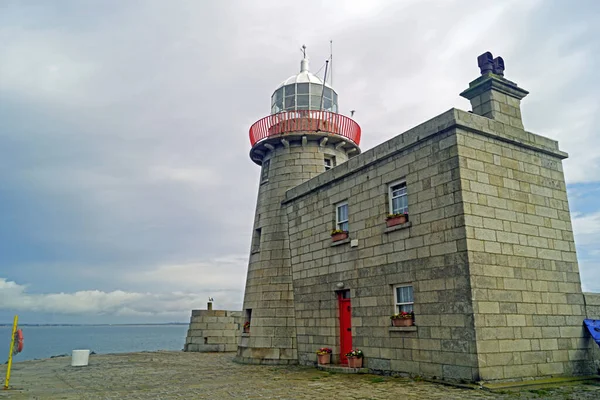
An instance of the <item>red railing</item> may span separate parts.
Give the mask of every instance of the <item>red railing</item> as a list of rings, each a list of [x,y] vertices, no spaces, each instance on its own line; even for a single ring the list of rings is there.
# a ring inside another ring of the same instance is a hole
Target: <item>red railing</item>
[[[350,118],[343,115],[326,111],[304,110],[298,111],[291,111],[270,115],[261,119],[252,125],[249,131],[250,141],[252,146],[264,139],[288,133],[297,132],[323,132],[340,135],[359,145],[361,136],[361,129],[359,125]]]

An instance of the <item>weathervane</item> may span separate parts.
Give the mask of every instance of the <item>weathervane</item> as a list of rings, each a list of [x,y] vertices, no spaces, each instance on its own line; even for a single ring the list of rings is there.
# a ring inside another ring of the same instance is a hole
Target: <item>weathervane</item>
[[[306,46],[304,45],[303,44],[301,50],[303,53],[304,58],[306,58]]]

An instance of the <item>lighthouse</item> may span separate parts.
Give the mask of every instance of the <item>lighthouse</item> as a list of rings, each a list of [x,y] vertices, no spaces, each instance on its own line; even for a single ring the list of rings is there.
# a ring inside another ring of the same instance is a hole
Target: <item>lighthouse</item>
[[[251,147],[250,157],[261,169],[243,306],[243,327],[236,357],[237,362],[256,364],[298,364],[297,336],[296,313],[301,311],[295,309],[292,264],[292,260],[295,256],[290,249],[290,240],[301,241],[306,238],[290,237],[288,233],[288,221],[282,202],[287,191],[330,170],[360,153],[359,145],[361,134],[360,126],[350,118],[339,113],[338,95],[334,88],[309,70],[309,62],[303,46],[304,56],[300,63],[300,72],[283,81],[274,91],[271,97],[271,111],[269,115],[259,120],[250,127],[249,134]]]

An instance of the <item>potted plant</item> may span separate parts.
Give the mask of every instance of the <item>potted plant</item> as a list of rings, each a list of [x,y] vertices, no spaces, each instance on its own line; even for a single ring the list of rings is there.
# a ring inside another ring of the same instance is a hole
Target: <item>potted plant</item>
[[[321,365],[326,364],[330,364],[331,360],[331,356],[332,350],[331,348],[323,347],[325,348],[320,348],[316,353],[318,357],[318,364]]]
[[[414,323],[414,312],[408,312],[402,311],[401,313],[397,314],[393,314],[390,318],[392,321],[393,326],[399,327],[400,326],[412,326]]]
[[[250,322],[248,321],[246,321],[243,326],[243,332],[245,333],[249,333],[250,327]]]
[[[362,350],[357,349],[353,349],[353,350],[345,354],[348,360],[348,364],[349,368],[362,368],[364,354],[363,354]]]
[[[344,231],[340,229],[333,229],[331,233],[332,241],[334,242],[342,240],[348,238],[348,231]]]
[[[400,213],[388,214],[387,218],[386,219],[386,223],[387,227],[391,227],[397,225],[404,224],[408,222],[408,213],[406,212],[404,213]]]

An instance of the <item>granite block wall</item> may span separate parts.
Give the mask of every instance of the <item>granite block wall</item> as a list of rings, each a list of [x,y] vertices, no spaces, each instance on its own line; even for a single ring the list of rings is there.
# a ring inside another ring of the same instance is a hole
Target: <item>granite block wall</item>
[[[242,319],[242,313],[238,311],[214,310],[193,310],[190,321],[190,325],[187,334],[184,348],[183,350],[187,352],[236,352],[241,331]]]
[[[584,334],[582,322],[585,312],[561,160],[567,156],[558,150],[558,143],[516,128],[495,123],[492,132],[471,132],[461,128],[457,133],[461,184],[464,209],[480,372],[481,380],[516,379],[537,376],[585,374],[593,372],[587,344],[582,339]],[[460,119],[472,125],[489,123],[489,119],[457,111]],[[513,140],[519,135],[519,143]],[[510,136],[504,132],[510,129]]]
[[[319,347],[328,346],[334,349],[333,360],[339,360],[339,332],[336,293],[338,282],[351,291],[353,345],[365,351],[365,366],[376,371],[393,371],[454,379],[475,380],[477,372],[476,348],[466,248],[466,235],[461,203],[458,152],[455,130],[451,129],[440,132],[455,116],[450,111],[361,155],[305,184],[288,192],[285,203],[288,215],[298,342],[298,356],[301,364],[313,364],[316,359],[315,352]],[[386,228],[385,220],[388,213],[388,184],[405,178],[407,184],[410,221],[406,225]],[[394,285],[409,284],[414,286],[416,327],[393,328],[389,316],[394,313]],[[349,201],[349,242],[333,243],[329,234],[335,223],[335,205],[342,201]],[[358,240],[357,247],[352,247],[351,240]]]
[[[286,136],[287,141],[271,140],[268,148],[262,159],[262,170],[254,222],[254,234],[247,274],[243,310],[245,319],[251,323],[250,334],[242,335],[239,345],[236,360],[243,363],[274,364],[297,364],[295,325],[287,216],[281,206],[281,202],[287,190],[320,174],[325,171],[324,157],[335,157],[337,163],[342,163],[349,159],[343,146],[337,146],[333,140],[326,144],[320,134],[307,135],[295,137]]]
[[[376,371],[389,371],[458,380],[517,380],[562,375],[578,375],[595,373],[594,350],[582,325],[585,313],[561,161],[566,156],[554,141],[486,117],[453,109],[287,192],[284,202],[288,219],[299,360],[303,364],[315,363],[315,350],[325,345],[334,348],[334,361],[339,359],[339,332],[336,292],[342,284],[351,294],[353,345],[365,350],[365,366]],[[388,184],[401,179],[407,182],[410,223],[399,227],[385,228]],[[394,311],[393,286],[408,283],[414,286],[415,328],[399,329],[391,327],[389,317]],[[343,200],[349,202],[349,241],[332,244],[329,234],[335,223],[335,205]]]
[[[586,312],[586,317],[590,319],[600,319],[600,293],[583,293],[585,302]]]

